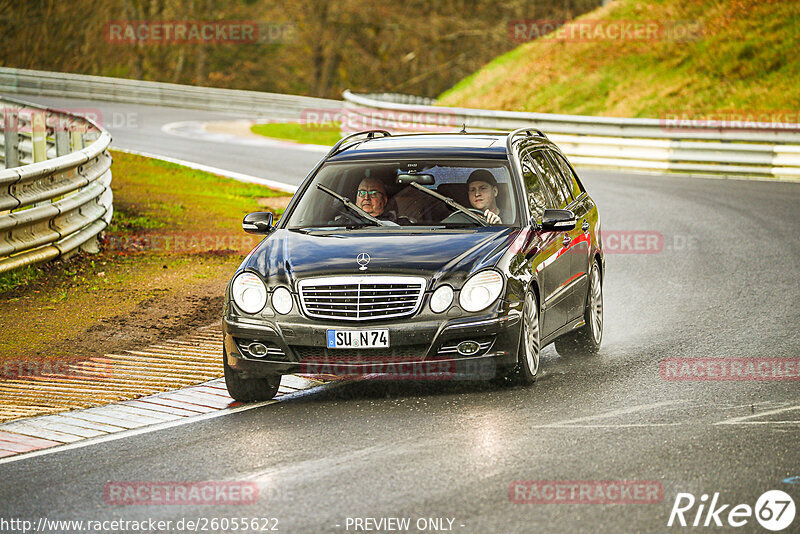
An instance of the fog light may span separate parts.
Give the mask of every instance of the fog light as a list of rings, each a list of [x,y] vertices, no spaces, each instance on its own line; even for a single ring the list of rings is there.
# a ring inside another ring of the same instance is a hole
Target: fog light
[[[267,347],[263,344],[259,342],[254,342],[249,344],[247,349],[251,356],[256,357],[262,357],[266,356],[268,351]]]
[[[458,344],[457,349],[458,353],[463,356],[467,356],[476,354],[479,351],[480,347],[478,343],[474,341],[464,341]]]

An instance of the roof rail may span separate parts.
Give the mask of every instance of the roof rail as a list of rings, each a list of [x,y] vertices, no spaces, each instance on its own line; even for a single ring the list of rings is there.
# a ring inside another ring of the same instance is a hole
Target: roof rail
[[[524,133],[531,137],[535,136],[543,138],[548,139],[544,132],[536,128],[527,127],[523,127],[515,130],[508,134],[506,144],[507,152],[510,154],[512,151],[512,146],[514,138],[519,135]]]
[[[365,130],[348,135],[339,140],[331,149],[325,157],[326,160],[341,151],[345,142],[353,140],[359,136],[366,135],[366,139],[373,139],[377,137],[377,134],[380,134],[380,137],[386,137],[391,136],[390,132],[383,130]]]

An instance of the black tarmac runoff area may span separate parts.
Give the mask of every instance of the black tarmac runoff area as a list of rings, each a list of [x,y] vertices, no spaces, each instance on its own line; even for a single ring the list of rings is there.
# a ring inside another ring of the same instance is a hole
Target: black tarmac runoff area
[[[40,532],[461,532],[612,532],[719,531],[766,532],[796,512],[775,489],[785,493],[800,507],[800,385],[798,379],[800,307],[800,184],[583,170],[579,173],[599,207],[606,244],[604,341],[598,355],[562,358],[551,346],[543,350],[539,380],[532,387],[500,387],[461,381],[391,381],[376,379],[334,383],[283,397],[279,402],[214,418],[0,464],[0,518],[31,521],[31,531],[41,519],[84,521]],[[158,124],[209,117],[201,112],[89,102],[102,109],[137,112],[143,130],[114,131],[115,145],[170,155],[222,168],[235,159],[237,171],[283,181],[298,184],[322,154],[208,143],[162,133]],[[783,531],[800,532],[798,516]],[[6,523],[1,532],[18,532]]]

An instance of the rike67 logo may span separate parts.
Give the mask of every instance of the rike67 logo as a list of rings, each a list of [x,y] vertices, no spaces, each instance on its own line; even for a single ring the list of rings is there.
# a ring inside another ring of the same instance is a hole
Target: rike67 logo
[[[723,527],[726,523],[730,527],[742,527],[748,524],[754,516],[758,523],[765,529],[772,531],[782,531],[791,525],[795,517],[795,504],[792,498],[785,492],[778,490],[771,490],[762,494],[757,500],[754,507],[747,504],[730,505],[721,503],[719,492],[713,494],[710,503],[708,494],[703,494],[698,501],[692,493],[678,493],[671,511],[667,526],[679,525],[685,527]]]

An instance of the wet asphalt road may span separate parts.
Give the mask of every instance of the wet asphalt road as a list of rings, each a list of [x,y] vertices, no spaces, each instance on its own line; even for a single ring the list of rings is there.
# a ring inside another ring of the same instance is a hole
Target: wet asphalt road
[[[274,517],[280,532],[355,532],[351,518],[409,517],[415,533],[417,518],[450,518],[454,532],[665,532],[667,523],[677,493],[719,494],[720,503],[753,505],[764,490],[783,489],[800,505],[800,485],[783,481],[800,473],[800,387],[796,381],[674,381],[661,378],[659,362],[665,358],[799,357],[800,291],[799,184],[636,175],[586,170],[580,173],[589,192],[598,203],[605,232],[656,231],[664,237],[660,249],[636,254],[609,250],[606,258],[604,343],[599,354],[589,357],[560,358],[551,346],[544,351],[540,378],[533,387],[499,388],[470,383],[364,381],[330,385],[290,396],[278,403],[224,417],[0,465],[0,518],[163,520]],[[113,131],[116,146],[158,153],[297,184],[318,159],[319,154],[247,147],[208,146],[159,132],[161,122],[220,117],[209,113],[129,106],[143,118],[141,129]],[[112,481],[247,481],[259,486],[255,504],[186,506],[114,506],[104,500],[104,486]],[[639,480],[660,484],[664,494],[660,502],[645,504],[518,504],[509,501],[509,485],[520,480],[551,481]],[[741,532],[763,531],[752,516]],[[99,103],[113,111],[127,106]],[[800,530],[800,518],[785,532]],[[696,505],[685,517],[693,521]]]

